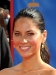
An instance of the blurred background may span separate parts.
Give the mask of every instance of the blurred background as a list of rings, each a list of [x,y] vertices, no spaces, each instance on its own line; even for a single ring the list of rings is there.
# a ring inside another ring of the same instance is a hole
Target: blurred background
[[[5,31],[6,31],[6,35],[7,35],[8,42],[10,40],[10,0],[0,0],[0,13],[2,13],[4,18],[4,21],[2,22],[2,17],[0,16],[0,24],[1,26],[6,28]],[[5,22],[4,21],[5,21]],[[4,23],[3,22],[4,22]]]
[[[1,7],[5,9],[9,9],[10,11],[10,0],[0,0],[0,7]]]

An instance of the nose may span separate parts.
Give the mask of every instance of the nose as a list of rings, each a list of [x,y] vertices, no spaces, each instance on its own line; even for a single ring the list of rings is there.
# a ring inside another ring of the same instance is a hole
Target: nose
[[[27,39],[23,38],[21,38],[20,43],[24,44],[28,42]]]

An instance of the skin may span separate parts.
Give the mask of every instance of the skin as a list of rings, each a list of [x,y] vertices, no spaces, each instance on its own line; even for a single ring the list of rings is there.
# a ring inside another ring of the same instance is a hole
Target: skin
[[[13,33],[13,42],[14,46],[18,52],[22,57],[23,60],[22,63],[19,64],[11,68],[3,70],[0,72],[1,75],[56,75],[56,70],[54,70],[54,68],[47,64],[43,62],[40,56],[40,47],[42,42],[43,44],[46,40],[47,32],[45,29],[43,33],[42,34],[40,30],[37,26],[36,28],[36,23],[32,22],[34,21],[29,18],[23,18],[23,17],[19,19],[15,22],[15,25]]]
[[[46,31],[43,31],[45,32],[41,34],[41,32],[35,25],[37,24],[33,23],[34,22],[30,19],[26,18],[21,18],[15,22],[15,25],[13,35],[13,40],[14,46],[17,50],[20,55],[24,58],[24,57],[28,57],[34,54],[35,52],[36,54],[38,50],[38,53],[40,51],[40,47],[41,43],[45,41],[44,39],[46,39]],[[28,48],[23,50],[23,49],[20,48],[22,47],[28,47]],[[39,53],[38,54],[39,56]]]

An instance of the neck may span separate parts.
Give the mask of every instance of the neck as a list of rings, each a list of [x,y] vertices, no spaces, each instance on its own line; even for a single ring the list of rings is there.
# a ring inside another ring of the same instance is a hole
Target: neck
[[[35,70],[39,70],[41,66],[42,65],[40,65],[42,61],[40,56],[38,55],[40,54],[35,54],[27,58],[24,58],[22,63],[22,67],[23,71],[28,72],[26,71]]]

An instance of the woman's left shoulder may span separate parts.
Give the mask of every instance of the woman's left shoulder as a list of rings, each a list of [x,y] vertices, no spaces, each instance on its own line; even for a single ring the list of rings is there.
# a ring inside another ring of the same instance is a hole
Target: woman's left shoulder
[[[50,75],[56,75],[56,69],[53,69],[49,71]]]
[[[48,69],[50,70],[45,70],[45,74],[48,75],[56,75],[56,69]]]
[[[40,75],[56,75],[56,69],[42,69],[44,70],[40,71]]]

